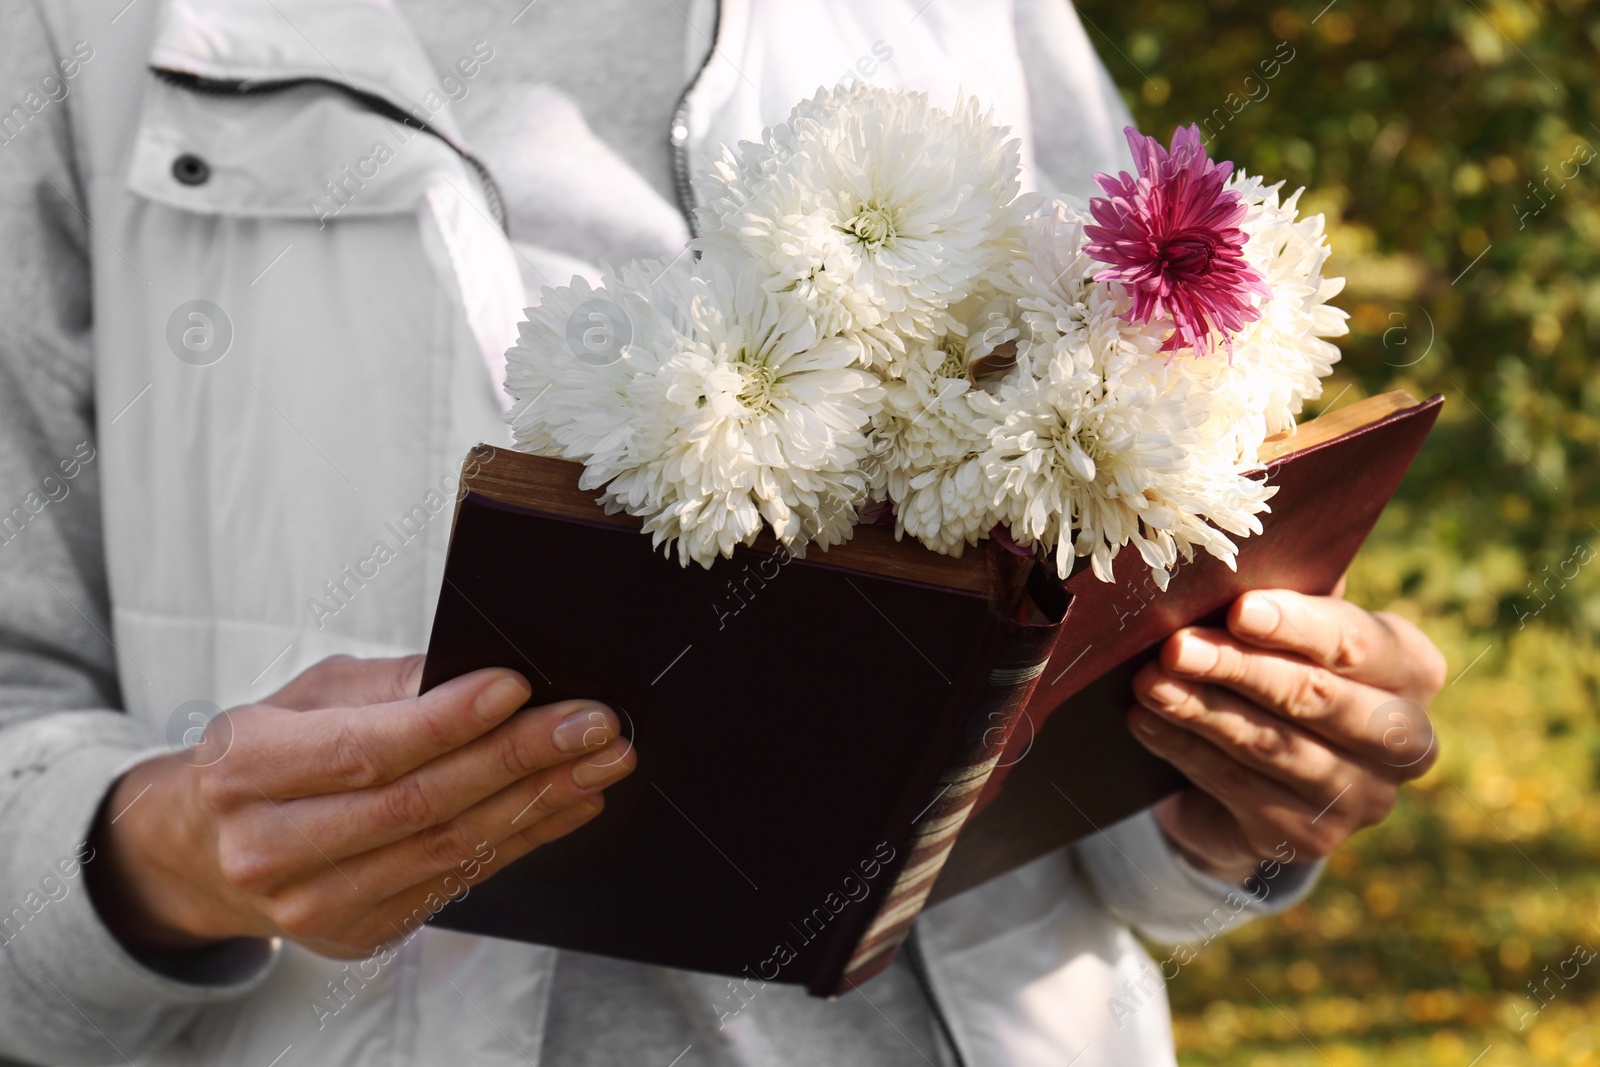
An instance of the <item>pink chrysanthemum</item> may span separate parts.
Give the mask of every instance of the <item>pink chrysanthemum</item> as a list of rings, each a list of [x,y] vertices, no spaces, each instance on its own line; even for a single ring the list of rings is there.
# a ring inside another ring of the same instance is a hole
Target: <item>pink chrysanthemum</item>
[[[1095,180],[1108,195],[1090,200],[1090,209],[1098,225],[1086,226],[1086,255],[1110,267],[1094,276],[1096,281],[1121,281],[1134,299],[1126,320],[1141,325],[1158,316],[1170,316],[1176,327],[1161,349],[1165,352],[1191,346],[1198,355],[1209,353],[1212,332],[1219,330],[1232,353],[1232,335],[1261,314],[1248,298],[1250,291],[1268,297],[1271,291],[1242,255],[1247,236],[1238,226],[1247,211],[1238,193],[1224,188],[1234,166],[1229,162],[1217,163],[1207,157],[1197,125],[1175,130],[1169,150],[1129,126],[1124,131],[1140,172],[1138,179],[1123,171],[1115,178],[1099,172]]]

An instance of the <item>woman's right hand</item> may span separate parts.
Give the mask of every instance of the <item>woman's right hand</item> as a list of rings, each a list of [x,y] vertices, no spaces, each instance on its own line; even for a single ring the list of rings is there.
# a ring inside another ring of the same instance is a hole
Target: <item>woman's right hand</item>
[[[230,710],[225,724],[213,721],[201,746],[135,766],[114,785],[95,831],[96,861],[88,866],[95,901],[111,930],[133,951],[183,950],[234,937],[285,937],[325,955],[352,959],[413,930],[442,906],[528,852],[577,829],[602,810],[602,789],[632,772],[636,759],[611,710],[590,702],[573,700],[520,711],[532,691],[522,676],[507,670],[477,670],[417,696],[423,657],[395,659],[333,657],[314,665],[263,702]]]

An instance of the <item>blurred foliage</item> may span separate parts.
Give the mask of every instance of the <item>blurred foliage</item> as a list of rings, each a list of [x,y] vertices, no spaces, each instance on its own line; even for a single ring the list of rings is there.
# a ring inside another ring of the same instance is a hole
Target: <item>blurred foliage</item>
[[[1322,408],[1395,387],[1447,397],[1441,422],[1351,574],[1351,599],[1397,611],[1420,623],[1450,658],[1452,680],[1434,706],[1443,754],[1438,768],[1404,794],[1396,814],[1343,849],[1309,902],[1213,943],[1169,985],[1184,1065],[1600,1066],[1600,958],[1566,982],[1552,977],[1580,944],[1600,949],[1600,644],[1600,378],[1588,359],[1600,325],[1600,3],[1586,0],[1338,0],[1272,7],[1224,0],[1080,0],[1079,11],[1143,130],[1165,138],[1176,124],[1202,123],[1215,156],[1307,190],[1302,208],[1326,213],[1352,330]]]

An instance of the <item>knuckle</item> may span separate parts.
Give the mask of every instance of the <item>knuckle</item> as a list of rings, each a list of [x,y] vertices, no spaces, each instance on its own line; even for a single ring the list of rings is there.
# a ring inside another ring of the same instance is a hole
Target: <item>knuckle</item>
[[[1171,723],[1156,713],[1145,711],[1140,727],[1147,744],[1170,760],[1175,761],[1181,759],[1187,750],[1184,746],[1189,742],[1188,731]]]
[[[281,894],[272,898],[265,907],[267,917],[289,939],[297,941],[309,941],[323,939],[330,931],[327,917],[330,910],[320,895],[307,891]]]
[[[229,811],[236,805],[239,797],[239,782],[225,760],[199,768],[196,785],[199,799],[206,810],[214,814]]]
[[[1220,778],[1231,796],[1242,796],[1250,792],[1256,781],[1256,773],[1236,761],[1228,760],[1223,765]]]
[[[464,860],[473,856],[476,841],[459,822],[454,821],[431,828],[419,837],[422,860],[430,871],[453,869]]]
[[[1326,668],[1314,665],[1302,669],[1299,679],[1291,685],[1288,695],[1283,704],[1283,710],[1290,718],[1301,719],[1315,718],[1323,714],[1332,704],[1340,681],[1339,676]]]
[[[341,720],[331,744],[331,759],[334,776],[339,785],[351,790],[371,787],[383,783],[383,771],[367,739],[353,719],[345,715]]]
[[[235,890],[249,896],[262,896],[272,891],[278,881],[279,865],[269,853],[253,845],[240,842],[225,834],[217,843],[217,870],[224,883]]]
[[[425,697],[414,702],[417,714],[417,720],[425,737],[425,742],[432,751],[442,752],[450,750],[461,742],[452,739],[444,721],[462,711],[461,706],[441,705],[437,702],[429,700]]]
[[[1394,640],[1407,647],[1415,645],[1431,645],[1431,641],[1417,625],[1404,616],[1392,611],[1380,610],[1370,614]]]
[[[505,850],[515,845],[522,831],[515,831],[506,838],[492,843],[486,839],[481,839],[473,844],[470,861],[458,866],[464,881],[476,885],[491,877],[518,856],[518,852]]]
[[[1313,861],[1327,859],[1335,851],[1326,834],[1322,833],[1310,833],[1302,836],[1296,847],[1298,853],[1308,859]]]
[[[1378,612],[1374,615],[1398,646],[1400,654],[1409,662],[1414,672],[1414,684],[1429,696],[1441,690],[1448,680],[1449,663],[1442,652],[1424,632],[1408,619],[1392,612]]]
[[[1225,758],[1218,760],[1204,760],[1205,766],[1194,767],[1191,775],[1202,779],[1205,790],[1220,799],[1237,799],[1247,793],[1254,779],[1254,773],[1235,760]]]
[[[1377,780],[1369,788],[1364,795],[1358,818],[1359,825],[1363,827],[1375,825],[1385,819],[1393,809],[1398,799],[1398,787],[1391,783]]]
[[[1276,725],[1267,725],[1253,730],[1243,742],[1245,749],[1260,761],[1273,765],[1294,760],[1298,748],[1296,740],[1286,728]]]
[[[380,794],[381,817],[385,825],[391,830],[408,830],[431,825],[435,822],[435,806],[426,789],[415,775],[408,775],[397,780],[384,787]]]
[[[1165,710],[1170,717],[1188,723],[1200,722],[1209,719],[1211,712],[1207,697],[1214,697],[1214,690],[1207,686],[1196,686],[1184,685],[1174,701],[1166,705]]]
[[[565,804],[553,796],[555,789],[554,783],[546,783],[533,793],[512,819],[510,825],[516,831],[520,832],[532,827],[536,827],[547,818],[558,813]],[[539,780],[530,780],[528,784],[537,785]],[[571,803],[570,797],[564,803]]]
[[[531,802],[528,810],[529,814],[537,820],[553,815],[561,811],[564,805],[555,794],[555,789],[553,785],[546,785],[539,791]]]
[[[1321,823],[1311,824],[1308,819],[1304,824],[1287,829],[1284,834],[1294,851],[1297,858],[1309,860],[1318,860],[1325,859],[1332,854],[1342,837],[1330,828],[1325,828]]]
[[[1320,859],[1327,859],[1340,847],[1349,836],[1350,830],[1338,823],[1330,823],[1324,827],[1320,823],[1310,845],[1311,854]]]
[[[1217,660],[1211,674],[1221,680],[1229,682],[1242,682],[1248,680],[1251,670],[1250,660],[1241,650],[1230,644],[1222,643],[1217,646]]]
[[[542,768],[543,762],[540,751],[531,738],[522,731],[513,728],[504,730],[498,744],[499,755],[504,769],[515,778],[522,778]]]
[[[1341,674],[1357,671],[1373,659],[1373,636],[1367,628],[1346,623],[1339,626],[1330,660],[1330,667]]]

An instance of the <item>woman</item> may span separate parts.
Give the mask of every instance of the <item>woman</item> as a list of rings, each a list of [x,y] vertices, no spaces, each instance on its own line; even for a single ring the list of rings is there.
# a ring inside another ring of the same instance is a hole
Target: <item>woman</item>
[[[440,578],[453,473],[471,443],[502,439],[501,357],[537,288],[633,255],[675,255],[690,232],[692,175],[721,144],[753,136],[818,87],[852,79],[985,99],[1020,135],[1033,188],[1085,195],[1094,171],[1122,169],[1124,110],[1065,1],[699,4],[541,1],[495,8],[430,0],[149,0],[142,4],[6,0],[4,211],[0,473],[9,499],[0,605],[0,900],[12,901],[0,963],[0,1053],[42,1063],[246,1064],[495,1063],[1149,1064],[1174,1062],[1162,980],[1183,963],[1177,953],[1156,966],[1130,933],[1195,942],[1300,899],[1328,849],[1387,812],[1404,771],[1387,766],[1373,712],[1398,697],[1423,706],[1441,682],[1439,653],[1412,627],[1329,598],[1245,597],[1229,629],[1182,634],[1140,680],[1135,736],[1185,770],[1197,786],[1098,836],[928,912],[919,923],[922,971],[905,961],[840,1001],[406,925],[403,918],[597,816],[604,787],[634,766],[609,712],[579,702],[518,713],[530,687],[512,671],[478,672],[416,699],[417,658],[423,644]],[[232,710],[199,748],[184,748],[217,708]]]

